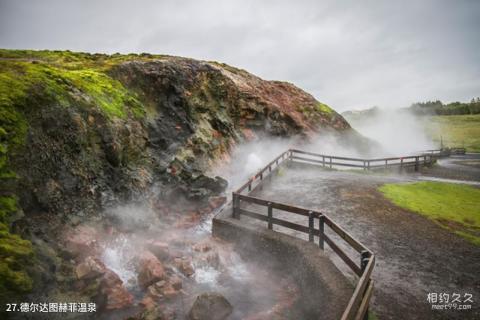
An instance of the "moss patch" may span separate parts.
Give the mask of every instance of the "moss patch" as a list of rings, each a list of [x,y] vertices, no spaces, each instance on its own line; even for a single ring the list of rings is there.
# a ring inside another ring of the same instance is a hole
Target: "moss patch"
[[[67,107],[79,100],[90,106],[99,107],[108,117],[125,117],[130,111],[135,118],[141,118],[144,114],[144,108],[135,95],[124,87],[119,81],[113,79],[99,69],[84,69],[73,70],[64,66],[60,67],[43,62],[19,61],[0,61],[0,103],[7,106],[24,105],[23,102],[29,92],[33,90],[41,90],[44,95],[63,106]]]
[[[32,280],[25,269],[32,264],[33,256],[33,252],[31,243],[17,235],[10,233],[8,226],[8,216],[17,210],[15,198],[2,196],[0,199],[0,301],[5,301],[6,298],[13,299],[22,294],[29,292],[32,288]]]
[[[297,109],[302,113],[305,118],[313,120],[317,120],[325,116],[330,117],[332,116],[334,111],[328,106],[327,105],[320,102],[317,102],[317,104],[313,105],[302,106]]]
[[[400,207],[410,210],[423,215],[434,221],[443,227],[452,231],[463,237],[476,245],[480,245],[480,189],[466,185],[436,182],[420,182],[408,184],[386,184],[378,188],[387,198]]]
[[[333,113],[333,109],[332,109],[327,105],[320,102],[318,102],[318,103],[315,108],[316,108],[316,110],[325,114],[329,114]]]

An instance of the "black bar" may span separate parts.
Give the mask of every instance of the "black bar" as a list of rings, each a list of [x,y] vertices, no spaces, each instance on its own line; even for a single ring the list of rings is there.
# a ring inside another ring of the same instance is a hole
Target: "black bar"
[[[365,269],[369,261],[371,254],[369,251],[365,250],[364,249],[361,253],[361,259],[360,263],[362,272],[362,274],[364,270],[365,272]]]
[[[319,246],[323,251],[324,249],[324,222],[325,218],[323,215],[319,217]]]
[[[238,193],[237,195],[234,191],[232,194],[233,206],[232,214],[233,218],[239,219],[240,215],[239,214],[239,200]]]
[[[309,242],[313,242],[314,240],[313,229],[314,231],[314,218],[313,213],[311,210],[309,213]]]
[[[273,230],[273,225],[272,221],[273,215],[273,209],[271,205],[271,203],[269,203],[268,206],[268,229]]]

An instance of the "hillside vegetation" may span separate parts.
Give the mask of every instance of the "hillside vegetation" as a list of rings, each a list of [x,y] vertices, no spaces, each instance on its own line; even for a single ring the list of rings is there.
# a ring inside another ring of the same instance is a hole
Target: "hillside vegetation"
[[[439,116],[430,116],[426,117],[422,120],[429,136],[435,141],[439,143],[443,140],[443,145],[449,147],[465,147],[468,152],[480,152],[480,114],[474,115],[461,115]]]

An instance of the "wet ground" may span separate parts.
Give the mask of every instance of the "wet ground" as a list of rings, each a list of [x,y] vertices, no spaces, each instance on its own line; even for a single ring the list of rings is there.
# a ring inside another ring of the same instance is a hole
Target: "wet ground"
[[[480,247],[475,246],[424,217],[396,206],[389,202],[377,189],[381,184],[414,181],[421,179],[447,179],[480,181],[480,157],[468,155],[441,160],[434,168],[423,169],[421,173],[399,174],[368,174],[345,171],[326,171],[316,168],[294,165],[287,169],[281,170],[270,181],[266,180],[262,188],[255,191],[253,195],[266,199],[314,209],[322,211],[374,252],[377,258],[377,262],[373,275],[375,282],[374,296],[371,306],[379,319],[480,319]],[[446,311],[442,310],[432,310],[432,304],[427,301],[428,293],[439,294],[461,294],[462,298],[467,294],[472,294],[471,310]],[[307,225],[306,218],[302,216],[294,217],[290,214],[274,210],[274,216],[283,218]],[[341,270],[348,273],[347,268],[330,251],[330,256]],[[346,249],[350,256],[356,258],[354,251]],[[288,228],[281,231],[292,233]],[[348,275],[353,279],[351,271]],[[335,237],[337,243],[341,240]]]

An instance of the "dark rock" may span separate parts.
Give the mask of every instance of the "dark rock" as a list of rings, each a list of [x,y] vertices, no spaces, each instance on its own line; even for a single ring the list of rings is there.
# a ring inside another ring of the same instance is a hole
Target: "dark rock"
[[[225,320],[232,313],[233,309],[232,305],[228,301],[227,299],[220,294],[212,292],[213,293],[204,293],[198,296],[188,314],[188,318],[191,320]]]

